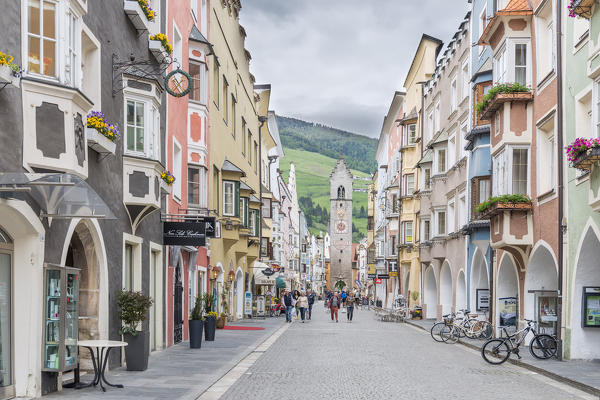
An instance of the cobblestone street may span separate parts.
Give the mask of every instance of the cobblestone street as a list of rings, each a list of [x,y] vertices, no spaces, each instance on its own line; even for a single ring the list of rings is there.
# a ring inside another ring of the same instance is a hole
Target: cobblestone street
[[[313,321],[304,324],[296,322],[231,386],[222,399],[370,399],[470,399],[474,398],[495,399],[591,399],[595,397],[530,371],[509,364],[494,366],[485,363],[479,353],[463,346],[435,343],[426,332],[406,324],[385,323],[376,320],[370,311],[355,310],[355,321],[346,323],[346,314],[340,314],[340,323],[331,323],[320,302],[315,309]]]

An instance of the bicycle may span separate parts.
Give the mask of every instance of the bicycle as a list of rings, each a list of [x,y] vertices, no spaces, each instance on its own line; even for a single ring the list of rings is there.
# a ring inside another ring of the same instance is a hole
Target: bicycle
[[[440,332],[447,326],[453,324],[456,317],[456,313],[451,313],[449,314],[443,315],[443,321],[438,322],[434,324],[430,330],[430,333],[433,339],[437,342],[443,342]]]
[[[511,353],[517,354],[518,360],[522,358],[519,353],[519,349],[529,332],[532,332],[534,336],[530,342],[529,349],[532,356],[538,359],[548,359],[557,355],[557,342],[554,336],[546,334],[538,334],[533,326],[537,321],[525,319],[527,323],[526,327],[510,335],[504,326],[501,328],[507,337],[488,340],[481,348],[481,353],[484,360],[491,364],[496,365],[502,364],[509,358]]]
[[[440,337],[442,342],[449,343],[456,343],[460,338],[465,337],[472,339],[490,339],[492,335],[492,329],[491,325],[488,321],[476,319],[474,316],[470,315],[470,310],[463,309],[458,311],[463,314],[463,318],[454,318],[446,323],[445,326],[438,327],[438,334]],[[434,337],[435,341],[439,341]]]

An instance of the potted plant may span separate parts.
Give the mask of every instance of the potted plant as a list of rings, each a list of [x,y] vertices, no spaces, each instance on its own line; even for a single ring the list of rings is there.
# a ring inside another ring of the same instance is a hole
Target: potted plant
[[[227,315],[228,305],[228,301],[227,303],[228,295],[228,290],[224,290],[221,296],[221,309],[223,310],[220,315],[217,319],[216,324],[216,328],[219,329],[223,329],[225,326],[227,320],[228,314]]]
[[[415,306],[415,308],[411,313],[411,317],[414,319],[422,319],[422,308],[419,306]],[[411,293],[411,297],[413,301],[413,302],[417,302],[419,297],[419,292],[417,291],[412,291]]]
[[[116,146],[115,141],[119,136],[119,131],[116,125],[111,124],[107,122],[103,113],[98,111],[92,111],[87,115],[86,128],[87,140],[88,144],[91,148],[99,153],[115,153]]]
[[[149,332],[137,329],[141,327],[141,323],[146,320],[148,312],[153,303],[152,299],[141,292],[127,291],[120,291],[117,296],[117,301],[119,309],[118,316],[122,323],[120,331],[128,345],[125,350],[125,357],[128,371],[142,371],[147,369],[149,352]]]
[[[190,348],[201,348],[202,337],[203,331],[203,299],[201,295],[196,298],[194,307],[190,315],[189,328]]]
[[[13,62],[13,58],[10,54],[0,51],[0,82],[5,82],[11,84],[16,87],[20,87],[19,86],[20,79],[24,71],[21,67]]]
[[[211,293],[206,292],[203,297],[204,303],[205,316],[204,325],[204,333],[206,341],[214,341],[216,328],[216,321],[218,314],[212,310],[213,304],[216,297]]]

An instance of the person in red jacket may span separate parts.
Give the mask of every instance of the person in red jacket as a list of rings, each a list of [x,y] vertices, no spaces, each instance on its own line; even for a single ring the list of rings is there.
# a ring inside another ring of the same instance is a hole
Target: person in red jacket
[[[329,300],[329,306],[331,313],[331,319],[333,322],[334,318],[334,314],[336,323],[338,322],[338,310],[341,304],[341,297],[339,296],[339,292],[336,291],[335,294],[333,294]]]

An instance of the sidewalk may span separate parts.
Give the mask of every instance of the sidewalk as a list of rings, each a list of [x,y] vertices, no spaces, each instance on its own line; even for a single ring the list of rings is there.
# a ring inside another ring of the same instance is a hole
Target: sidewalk
[[[123,368],[107,371],[106,376],[109,382],[123,384],[125,389],[107,387],[106,393],[102,392],[99,386],[81,389],[68,389],[43,397],[50,399],[140,399],[148,400],[157,399],[195,399],[236,365],[284,324],[285,318],[274,318],[246,320],[228,325],[244,325],[265,327],[265,330],[217,330],[215,342],[202,341],[202,349],[190,349],[187,341],[151,355],[148,370],[141,372],[128,372]],[[82,377],[82,382],[89,382],[94,376],[88,375]]]
[[[533,357],[530,353],[528,348],[521,348],[520,354],[523,359],[519,360],[513,355],[509,358],[508,362],[533,371],[558,381],[569,384],[582,390],[600,397],[600,360],[586,361],[587,360],[560,361],[556,359],[544,360],[540,360]],[[406,323],[422,329],[428,332],[436,321],[431,319],[425,319],[423,320],[406,320]],[[480,352],[483,341],[464,338],[457,342]]]

